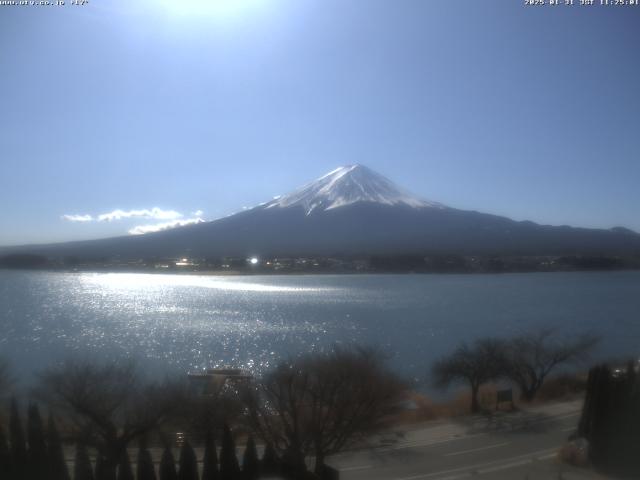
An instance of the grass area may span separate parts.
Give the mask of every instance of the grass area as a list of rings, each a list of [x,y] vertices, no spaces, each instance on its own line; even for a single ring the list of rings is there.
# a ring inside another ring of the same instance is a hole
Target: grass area
[[[389,420],[389,425],[407,425],[441,419],[445,419],[469,415],[470,413],[471,393],[465,390],[460,390],[453,398],[441,402],[435,401],[428,396],[417,392],[410,392],[407,399],[414,407],[398,414]],[[531,402],[523,402],[518,397],[518,392],[514,389],[514,410],[527,406],[539,405],[551,402],[568,401],[582,398],[586,388],[587,373],[578,373],[576,374],[564,374],[549,378],[541,388],[535,400]],[[481,387],[479,397],[482,410],[487,411],[495,411],[498,386],[494,384],[488,384]],[[500,403],[499,410],[510,410],[511,406],[507,403]]]

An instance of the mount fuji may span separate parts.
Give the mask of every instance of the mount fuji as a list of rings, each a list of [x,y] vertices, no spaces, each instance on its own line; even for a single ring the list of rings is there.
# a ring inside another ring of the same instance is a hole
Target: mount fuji
[[[194,257],[307,256],[399,254],[528,255],[640,254],[640,234],[619,227],[609,230],[540,225],[529,221],[514,221],[504,217],[452,208],[410,194],[385,177],[362,165],[352,165],[338,168],[290,193],[241,212],[217,220],[141,235],[47,245],[28,246],[6,249],[2,253],[18,252],[54,256],[75,256],[83,258],[108,258],[135,259],[157,257],[178,257],[186,255]]]

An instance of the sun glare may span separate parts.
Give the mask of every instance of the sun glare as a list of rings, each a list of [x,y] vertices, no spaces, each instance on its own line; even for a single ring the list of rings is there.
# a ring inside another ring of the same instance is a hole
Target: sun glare
[[[238,14],[262,2],[264,0],[159,0],[157,4],[159,5],[171,15],[176,16],[230,16]]]
[[[281,293],[304,292],[309,293],[328,294],[338,290],[332,287],[308,287],[289,285],[277,285],[273,283],[252,281],[244,278],[225,278],[213,276],[162,274],[116,273],[100,274],[87,273],[81,275],[81,283],[90,291],[102,291],[117,295],[130,296],[151,295],[155,292],[161,294],[165,294],[170,291],[185,291],[195,288],[203,288],[231,292]]]

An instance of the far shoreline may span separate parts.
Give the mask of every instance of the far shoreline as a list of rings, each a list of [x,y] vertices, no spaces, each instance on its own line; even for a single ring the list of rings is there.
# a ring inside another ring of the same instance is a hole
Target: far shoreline
[[[138,274],[184,276],[238,277],[253,277],[262,276],[266,277],[325,276],[359,276],[372,275],[381,276],[400,275],[404,276],[443,275],[463,275],[467,276],[492,275],[539,274],[566,273],[603,273],[626,272],[640,272],[640,267],[607,269],[578,269],[534,270],[502,271],[315,271],[289,271],[285,272],[263,271],[221,270],[191,270],[129,269],[73,268],[15,268],[0,266],[0,271],[40,272],[45,273],[72,273],[109,274]]]

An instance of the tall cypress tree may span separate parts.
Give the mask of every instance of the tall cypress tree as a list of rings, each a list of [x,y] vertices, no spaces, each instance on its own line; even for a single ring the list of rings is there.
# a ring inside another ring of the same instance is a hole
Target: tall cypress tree
[[[269,443],[267,443],[264,451],[260,470],[263,475],[275,475],[279,474],[279,463],[277,455],[273,446]]]
[[[47,453],[47,446],[45,438],[44,426],[37,405],[32,404],[28,406],[27,427],[27,440],[28,444],[27,457],[27,470],[29,477],[35,480],[47,477],[49,472]]]
[[[247,441],[243,457],[242,472],[244,480],[254,480],[258,479],[259,475],[259,461],[256,446],[252,435],[250,435]]]
[[[69,473],[65,459],[63,447],[53,416],[49,415],[47,427],[47,434],[48,444],[47,453],[49,469],[48,477],[52,480],[69,480],[70,478]]]
[[[231,431],[228,425],[224,424],[222,444],[220,456],[220,478],[223,480],[237,480],[241,478],[241,474],[236,452],[235,445]]]
[[[103,455],[98,451],[96,455],[95,468],[95,472],[94,474],[95,480],[106,480],[106,474],[105,463]]]
[[[126,449],[121,457],[118,467],[117,480],[135,480],[131,463],[129,455]]]
[[[117,470],[118,464],[117,460],[114,464],[114,458],[106,455],[102,452],[98,452],[95,469],[95,480],[117,480]]]
[[[180,452],[179,465],[178,480],[198,480],[199,477],[198,472],[198,468],[196,454],[188,441],[184,441]]]
[[[580,434],[585,436],[589,442],[589,455],[594,465],[605,472],[618,475],[622,478],[636,478],[640,468],[640,436],[637,431],[640,420],[640,385],[635,363],[629,363],[626,370],[617,369],[614,373],[605,365],[594,367],[590,372],[586,398],[580,425]]]
[[[76,443],[76,449],[74,467],[74,480],[94,480],[94,476],[91,463],[86,447],[81,443]]]
[[[203,465],[202,480],[217,480],[220,478],[218,468],[218,461],[215,441],[213,433],[209,431],[206,436],[205,443],[205,448],[203,460]]]
[[[140,443],[137,460],[137,467],[136,472],[137,480],[156,480],[156,476],[152,458],[151,454],[147,448],[145,442],[141,441]]]
[[[0,425],[0,478],[9,478],[10,472],[10,454],[9,447],[4,429],[1,423]]]
[[[178,478],[176,470],[175,460],[172,452],[169,446],[167,446],[164,451],[161,458],[159,474],[159,480],[177,480]]]
[[[24,433],[17,403],[14,397],[11,402],[9,427],[10,443],[11,470],[14,480],[24,480],[26,476],[27,454]]]

